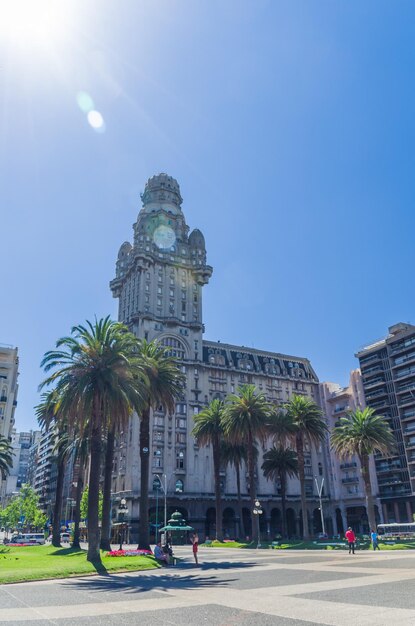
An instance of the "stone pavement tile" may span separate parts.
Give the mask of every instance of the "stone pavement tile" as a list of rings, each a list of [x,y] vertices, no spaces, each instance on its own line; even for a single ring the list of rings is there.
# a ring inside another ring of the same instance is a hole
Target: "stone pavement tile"
[[[406,558],[398,559],[382,558],[382,552],[375,552],[376,556],[369,559],[366,556],[364,561],[359,559],[357,554],[354,555],[355,558],[351,555],[349,559],[341,563],[341,567],[346,566],[368,568],[372,568],[409,569],[415,569],[415,558]],[[330,565],[335,565],[334,563],[330,563]]]
[[[405,580],[362,587],[355,587],[352,589],[341,589],[316,592],[294,595],[290,597],[302,598],[358,605],[364,605],[380,607],[406,609],[410,609],[415,611],[415,579],[413,580]],[[414,614],[414,626],[415,624],[415,612]]]
[[[277,563],[288,564],[315,563],[319,565],[333,564],[333,558],[331,555],[327,555],[327,558],[320,556],[315,557],[310,555],[298,556],[286,556],[284,553],[284,556],[278,554],[274,558],[270,558],[269,561],[270,564],[279,564]]]
[[[100,602],[121,602],[125,600],[125,594],[135,591],[133,589],[121,588],[118,586],[111,590],[95,589],[86,587],[83,589],[76,589],[74,585],[57,584],[56,586],[48,585],[27,586],[23,584],[21,585],[14,585],[12,589],[0,590],[0,624],[1,622],[1,609],[28,606],[34,607],[51,606],[65,606],[69,603],[79,605]],[[163,598],[161,591],[154,591],[150,589],[139,589],[140,592],[135,594],[135,599]]]
[[[312,583],[339,580],[355,579],[356,573],[314,570],[292,569],[286,569],[282,568],[278,569],[267,570],[265,577],[264,572],[258,571],[252,571],[248,573],[238,573],[237,579],[232,582],[231,586],[235,589],[249,589],[269,587],[276,587],[290,585],[299,585]]]
[[[204,624],[211,626],[320,626],[317,622],[306,621],[269,615],[261,613],[224,607],[216,604],[208,604],[203,606],[187,607],[177,609],[148,611],[125,614],[106,616],[102,615],[94,617],[63,619],[54,619],[53,622],[49,621],[42,622],[46,626],[52,623],[56,626],[90,626],[94,624],[101,626],[134,626],[139,623],[145,626],[200,626]],[[37,621],[14,621],[12,626],[40,626],[41,622]]]

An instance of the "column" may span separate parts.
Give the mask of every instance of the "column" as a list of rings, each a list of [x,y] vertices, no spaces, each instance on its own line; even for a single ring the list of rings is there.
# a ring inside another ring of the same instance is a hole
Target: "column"
[[[408,522],[413,522],[414,520],[412,512],[411,505],[410,501],[406,501],[406,506]]]
[[[400,522],[399,511],[398,503],[396,501],[393,503],[394,507],[395,519],[398,524]]]

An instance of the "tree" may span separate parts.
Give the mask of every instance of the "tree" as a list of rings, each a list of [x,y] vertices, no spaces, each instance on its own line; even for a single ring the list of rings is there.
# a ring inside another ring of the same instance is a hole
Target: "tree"
[[[57,413],[59,401],[55,390],[42,394],[41,402],[35,409],[39,425],[45,430],[53,429],[57,434],[57,438],[54,448],[55,458],[57,469],[56,487],[52,519],[52,545],[55,547],[61,547],[60,537],[61,533],[62,502],[63,498],[63,489],[65,469],[65,456],[63,453],[67,439],[67,425],[65,419],[59,420]]]
[[[8,505],[2,510],[2,517],[4,524],[11,528],[29,528],[34,527],[35,529],[44,528],[46,521],[46,516],[42,512],[39,503],[39,497],[30,485],[24,484],[17,495],[12,497]]]
[[[225,434],[229,440],[238,443],[244,443],[247,447],[247,452],[249,483],[249,490],[251,510],[251,518],[254,540],[258,542],[257,531],[257,526],[254,521],[254,516],[253,512],[256,496],[255,467],[255,442],[258,440],[263,443],[268,435],[267,423],[271,408],[263,393],[258,393],[254,385],[244,385],[238,388],[237,393],[232,395],[228,398],[228,402],[224,416],[223,423]]]
[[[80,509],[81,505],[81,498],[84,491],[84,477],[88,455],[88,440],[84,438],[79,437],[76,432],[73,432],[71,438],[66,431],[64,437],[62,453],[65,459],[69,459],[72,455],[73,467],[77,466],[77,477],[75,499],[75,505],[73,511],[74,525],[72,547],[80,549],[80,530],[79,526],[81,517]]]
[[[245,444],[241,443],[233,443],[227,439],[221,439],[221,462],[226,465],[234,466],[236,475],[237,494],[239,522],[239,537],[246,535],[246,530],[243,523],[243,512],[240,479],[240,473],[242,465],[247,463],[247,448]],[[255,446],[255,462],[258,456],[258,451]]]
[[[139,346],[139,362],[145,384],[143,408],[141,412],[140,431],[140,465],[141,469],[140,480],[140,510],[139,541],[138,548],[143,549],[149,549],[149,519],[148,515],[149,463],[150,435],[150,410],[161,406],[167,412],[172,413],[175,409],[175,400],[183,394],[184,377],[179,368],[177,361],[170,355],[168,350],[154,341],[150,342],[142,340]]]
[[[108,429],[105,444],[104,474],[103,501],[100,549],[111,551],[110,539],[111,525],[111,492],[115,439],[115,426],[113,425]]]
[[[53,385],[59,399],[57,414],[59,420],[67,419],[69,431],[75,431],[88,440],[90,452],[88,511],[88,561],[101,563],[99,548],[100,539],[98,505],[101,473],[102,436],[110,422],[118,428],[127,423],[133,410],[139,412],[143,404],[143,378],[141,374],[137,357],[137,339],[123,324],[111,321],[109,317],[103,319],[73,327],[70,336],[59,339],[56,344],[56,349],[45,354],[41,364],[47,372],[52,372],[41,385],[40,388]]]
[[[359,457],[361,472],[364,483],[367,506],[367,511],[370,529],[376,529],[376,521],[369,466],[370,457],[373,453],[377,452],[385,456],[389,455],[394,451],[396,442],[390,427],[384,417],[376,415],[373,408],[367,407],[363,411],[359,410],[347,413],[347,417],[340,418],[339,425],[335,426],[331,435],[331,445],[336,454],[341,458],[349,458],[355,454]]]
[[[224,403],[218,399],[213,399],[210,404],[194,417],[194,425],[192,433],[199,445],[204,446],[212,445],[214,477],[216,516],[216,538],[219,542],[223,540],[222,525],[221,491],[220,482],[221,458],[221,449],[220,445],[223,434]]]
[[[289,448],[286,448],[281,445],[278,447],[274,446],[264,454],[262,468],[265,477],[274,481],[279,480],[280,484],[281,496],[282,520],[282,535],[285,539],[287,535],[286,518],[286,499],[287,477],[298,477],[298,461],[297,454]]]
[[[280,417],[280,436],[282,440],[287,439],[292,441],[296,449],[298,460],[298,471],[300,483],[301,495],[301,502],[303,525],[303,536],[304,540],[308,540],[310,536],[309,530],[305,488],[305,450],[306,444],[318,446],[326,437],[327,427],[322,417],[322,409],[309,398],[298,395],[293,395],[290,401],[284,405],[285,417]],[[285,426],[285,433],[283,429]]]
[[[5,479],[9,473],[10,469],[13,464],[13,455],[14,457],[13,449],[11,444],[7,438],[0,434],[0,478]]]
[[[80,516],[83,521],[88,520],[89,516],[88,514],[89,510],[89,489],[87,486],[82,493],[80,505]],[[99,505],[98,514],[100,521],[102,517],[103,501],[103,493],[101,489],[99,491]]]

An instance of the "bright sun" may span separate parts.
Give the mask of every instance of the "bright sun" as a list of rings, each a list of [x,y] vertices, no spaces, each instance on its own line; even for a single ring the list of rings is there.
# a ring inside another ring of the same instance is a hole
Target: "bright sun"
[[[31,47],[35,45],[47,45],[57,42],[64,33],[68,24],[68,3],[64,0],[0,0],[0,35],[10,41],[24,47]]]

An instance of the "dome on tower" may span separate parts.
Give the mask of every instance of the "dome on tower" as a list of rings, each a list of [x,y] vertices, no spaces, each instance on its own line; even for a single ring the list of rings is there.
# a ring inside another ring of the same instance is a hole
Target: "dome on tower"
[[[178,207],[182,204],[182,199],[178,182],[172,177],[163,172],[148,179],[144,191],[141,195],[143,206],[151,202],[170,202]]]
[[[191,248],[200,249],[205,249],[205,241],[204,237],[202,233],[199,229],[194,229],[189,236],[189,244]]]
[[[121,246],[119,250],[118,257],[118,259],[122,259],[129,256],[130,253],[132,249],[132,244],[131,246],[130,242],[126,241]]]

